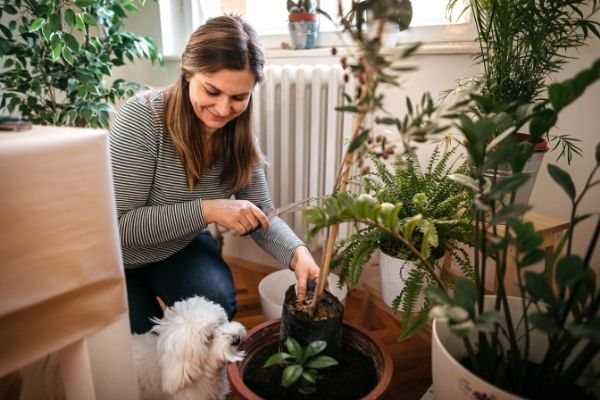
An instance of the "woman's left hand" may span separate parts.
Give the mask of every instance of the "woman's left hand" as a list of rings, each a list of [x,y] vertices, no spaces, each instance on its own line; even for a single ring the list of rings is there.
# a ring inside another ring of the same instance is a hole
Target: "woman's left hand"
[[[297,299],[302,300],[305,298],[307,290],[307,280],[316,281],[319,275],[320,269],[311,254],[308,248],[304,246],[299,246],[294,250],[290,266],[294,272],[296,277]]]

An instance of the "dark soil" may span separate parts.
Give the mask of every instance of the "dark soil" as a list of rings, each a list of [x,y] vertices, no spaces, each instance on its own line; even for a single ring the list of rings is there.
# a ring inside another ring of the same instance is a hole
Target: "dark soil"
[[[299,393],[296,385],[286,388],[280,385],[283,368],[279,366],[274,366],[263,368],[265,361],[273,354],[279,350],[276,342],[256,354],[247,366],[243,378],[245,384],[259,396],[267,400],[309,400],[314,399],[325,400],[347,400],[360,399],[370,392],[377,384],[377,378],[376,371],[371,359],[356,349],[349,346],[343,346],[340,364],[320,371],[321,379],[317,381],[317,390],[314,394],[308,395]]]
[[[515,391],[513,383],[510,377],[510,366],[502,360],[498,360],[497,365],[503,368],[497,367],[496,371],[489,372],[504,376],[499,380],[512,387],[504,388],[498,384],[498,381],[494,382],[488,377],[484,376],[480,376],[482,379],[519,396],[529,399],[562,400],[567,398],[581,400],[599,400],[599,398],[592,393],[587,393],[581,386],[573,385],[554,387],[550,388],[545,386],[543,382],[536,381],[534,375],[540,369],[540,364],[528,361],[526,371],[525,386],[521,392]],[[464,358],[458,361],[467,369],[472,372],[470,359]],[[474,396],[479,400],[487,400],[491,398],[485,393],[474,392]]]
[[[298,301],[295,291],[295,285],[290,286],[286,292],[282,315],[280,337],[280,348],[284,350],[286,338],[291,337],[298,341],[303,347],[316,340],[322,340],[328,343],[323,353],[336,359],[340,359],[342,344],[342,328],[344,312],[343,304],[330,292],[324,290],[315,316],[311,317],[311,308],[314,299],[315,283],[309,281],[306,299]]]

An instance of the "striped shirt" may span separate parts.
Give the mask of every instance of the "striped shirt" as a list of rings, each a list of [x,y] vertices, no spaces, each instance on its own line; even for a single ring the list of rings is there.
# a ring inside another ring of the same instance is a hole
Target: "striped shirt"
[[[236,193],[232,193],[223,188],[219,181],[224,161],[217,161],[211,168],[204,170],[196,187],[191,191],[188,186],[185,170],[167,131],[163,116],[164,104],[164,91],[152,91],[132,97],[122,106],[111,127],[110,136],[111,159],[123,259],[126,267],[140,266],[165,259],[187,246],[199,233],[207,228],[202,211],[202,199],[227,199],[233,195],[236,199],[243,199],[268,207],[272,206],[263,166],[256,166],[251,184]],[[250,235],[255,242],[280,262],[288,266],[295,248],[304,244],[281,218],[273,218],[267,231],[261,229]]]

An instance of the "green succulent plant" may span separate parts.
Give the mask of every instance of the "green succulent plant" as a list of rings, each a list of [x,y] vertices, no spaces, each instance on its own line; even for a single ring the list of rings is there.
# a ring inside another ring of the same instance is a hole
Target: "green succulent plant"
[[[286,352],[283,351],[275,353],[268,358],[263,367],[269,367],[275,365],[280,365],[284,366],[281,382],[281,386],[288,387],[297,384],[298,391],[304,394],[314,393],[316,390],[315,384],[319,378],[318,370],[330,367],[339,364],[336,360],[328,355],[319,355],[327,346],[327,342],[319,340],[314,341],[303,347],[294,338],[288,337],[285,342]]]

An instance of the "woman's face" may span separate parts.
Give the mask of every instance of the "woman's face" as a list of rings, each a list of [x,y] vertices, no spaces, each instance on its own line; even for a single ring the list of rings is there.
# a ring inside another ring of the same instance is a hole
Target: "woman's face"
[[[206,133],[211,134],[224,126],[229,122],[240,115],[247,107],[256,79],[252,72],[248,70],[222,70],[214,73],[196,73],[189,78],[189,97],[195,113],[205,128]]]

